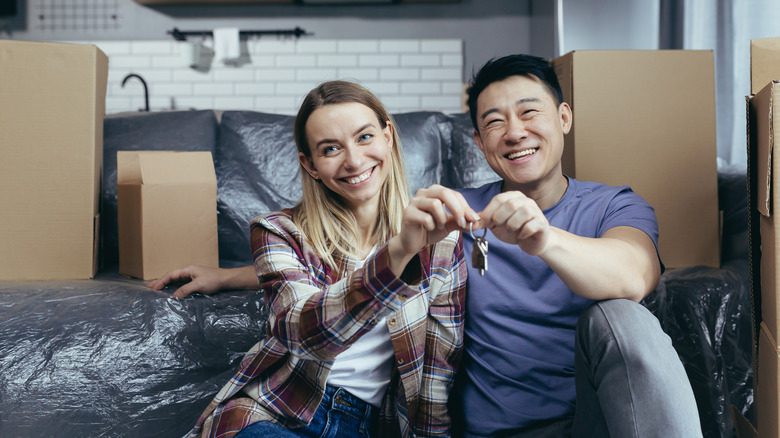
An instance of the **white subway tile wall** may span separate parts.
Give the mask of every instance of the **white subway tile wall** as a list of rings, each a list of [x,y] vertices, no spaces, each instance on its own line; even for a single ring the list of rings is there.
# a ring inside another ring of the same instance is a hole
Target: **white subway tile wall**
[[[326,80],[343,79],[358,82],[377,94],[391,113],[425,110],[453,113],[461,112],[463,107],[463,41],[458,39],[423,39],[281,40],[260,38],[241,41],[241,57],[235,65],[227,65],[213,58],[209,40],[203,41],[197,68],[190,67],[186,56],[198,42],[154,41],[91,41],[109,56],[109,68],[106,113],[136,111],[144,107],[144,92],[140,81],[131,77],[123,88],[122,81],[130,72],[141,75],[148,85],[150,110],[190,109],[251,110],[294,115],[304,95],[316,85]]]

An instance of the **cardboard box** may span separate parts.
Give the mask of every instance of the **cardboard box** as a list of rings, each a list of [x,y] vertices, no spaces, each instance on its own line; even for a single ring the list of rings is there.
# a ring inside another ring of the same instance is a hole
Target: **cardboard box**
[[[136,151],[118,151],[117,156],[117,181],[119,272],[124,275],[148,280],[158,278],[171,270],[190,264],[218,267],[217,213],[216,200],[217,187],[213,160],[210,152]]]
[[[660,230],[659,249],[664,264],[669,268],[697,265],[720,267],[720,219],[718,207],[716,125],[714,86],[714,60],[712,51],[652,50],[573,51],[553,61],[566,100],[573,108],[573,129],[565,138],[563,172],[571,177],[613,185],[628,185],[655,208]]]
[[[755,166],[751,163],[749,172],[755,180],[756,207],[759,213],[760,250],[760,285],[761,319],[775,340],[780,332],[780,309],[778,305],[778,293],[780,289],[780,279],[777,267],[778,253],[778,231],[780,227],[779,218],[772,209],[780,200],[780,188],[775,183],[779,163],[778,148],[774,147],[774,132],[780,128],[780,116],[778,112],[780,101],[780,82],[772,81],[750,99],[750,118],[747,126],[750,131],[750,149],[756,148],[756,159]]]
[[[759,438],[777,438],[780,434],[780,390],[778,378],[778,372],[780,372],[780,351],[774,346],[778,343],[762,321],[760,332],[759,349],[758,384],[756,398],[756,427]]]
[[[0,280],[91,279],[97,272],[103,128],[108,61],[107,56],[94,46],[88,45],[0,40],[0,217]]]
[[[751,40],[751,90],[750,94],[756,94],[770,82],[774,80],[780,80],[780,37],[776,38],[755,39]]]

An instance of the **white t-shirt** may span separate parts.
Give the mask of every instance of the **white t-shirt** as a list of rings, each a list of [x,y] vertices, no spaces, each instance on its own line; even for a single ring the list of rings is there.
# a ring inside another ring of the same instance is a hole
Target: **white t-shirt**
[[[373,329],[363,335],[346,350],[337,355],[326,383],[332,386],[341,387],[362,400],[375,406],[379,407],[391,377],[394,353],[388,328],[386,322],[386,318],[381,318]],[[365,259],[358,262],[355,269],[359,269],[365,264]],[[374,254],[378,248],[374,247],[366,258]]]

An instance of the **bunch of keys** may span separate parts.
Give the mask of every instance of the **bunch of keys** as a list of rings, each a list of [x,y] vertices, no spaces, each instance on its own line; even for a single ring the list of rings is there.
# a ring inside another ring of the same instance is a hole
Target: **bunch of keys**
[[[475,236],[473,232],[473,221],[469,225],[471,237],[474,239],[474,243],[472,253],[472,267],[479,270],[480,276],[483,276],[485,271],[488,269],[487,257],[488,249],[488,243],[485,238],[488,229],[484,229],[484,232],[482,236]]]

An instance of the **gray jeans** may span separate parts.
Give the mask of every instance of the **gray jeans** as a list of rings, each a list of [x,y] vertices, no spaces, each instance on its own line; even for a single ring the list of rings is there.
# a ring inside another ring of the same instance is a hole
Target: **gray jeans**
[[[669,337],[663,332],[657,319],[643,306],[630,300],[618,299],[598,302],[584,311],[578,321],[575,357],[575,374],[577,398],[574,421],[564,420],[532,428],[506,432],[496,436],[503,438],[589,438],[612,437],[622,438],[673,437],[695,438],[702,437],[697,407],[689,380]]]

